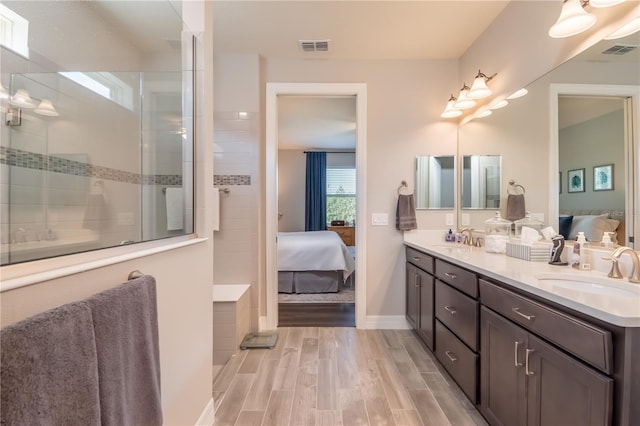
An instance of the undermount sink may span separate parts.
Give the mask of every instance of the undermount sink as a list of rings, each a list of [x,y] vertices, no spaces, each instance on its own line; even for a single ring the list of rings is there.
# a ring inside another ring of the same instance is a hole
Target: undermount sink
[[[598,277],[591,275],[584,275],[565,273],[541,273],[533,276],[546,286],[550,286],[555,290],[567,290],[582,293],[612,297],[636,297],[640,296],[640,285],[629,283],[626,278],[620,279],[615,279],[604,277]]]

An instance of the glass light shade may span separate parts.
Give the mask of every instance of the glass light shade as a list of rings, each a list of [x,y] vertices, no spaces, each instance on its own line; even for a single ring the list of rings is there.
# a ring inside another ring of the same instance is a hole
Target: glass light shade
[[[595,24],[596,20],[595,16],[587,12],[583,7],[580,0],[566,0],[562,7],[560,15],[555,24],[550,28],[548,33],[551,38],[562,38],[572,36],[580,33],[588,29]]]
[[[468,98],[467,95],[469,91],[469,87],[465,84],[461,90],[458,96],[456,101],[453,106],[457,109],[466,109],[471,108],[476,105],[476,101]]]
[[[479,111],[475,116],[475,118],[483,118],[492,115],[492,113],[493,113],[491,109],[484,109],[486,110]]]
[[[519,98],[526,95],[528,92],[529,91],[525,88],[522,88],[507,97],[507,99],[511,100],[514,99]]]
[[[0,84],[0,99],[9,99],[9,95],[7,91],[4,86]]]
[[[508,100],[504,99],[500,100],[501,101],[496,102],[490,106],[490,109],[493,110],[502,108],[507,106],[508,104]]]
[[[15,94],[11,97],[10,102],[12,105],[25,108],[35,108],[36,104],[31,98],[29,94],[26,90],[22,89],[18,89]]]
[[[491,95],[492,91],[488,87],[486,83],[485,77],[479,73],[476,77],[467,95],[468,98],[475,99],[480,99],[485,98]]]
[[[637,17],[624,25],[613,33],[603,39],[610,40],[625,37],[639,31],[640,29],[640,17]]]
[[[59,116],[59,114],[56,110],[51,101],[47,99],[43,99],[38,106],[34,110],[34,112],[41,115],[50,116]]]
[[[598,8],[602,8],[612,6],[623,2],[626,0],[590,0],[589,3],[590,6]]]
[[[454,104],[456,100],[456,98],[452,96],[449,101],[448,100],[445,110],[439,115],[443,118],[453,118],[458,117],[462,115],[462,111],[454,107]]]

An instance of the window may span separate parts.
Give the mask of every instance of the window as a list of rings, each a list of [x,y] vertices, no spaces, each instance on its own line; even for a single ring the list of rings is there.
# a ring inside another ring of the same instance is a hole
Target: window
[[[327,173],[326,177],[327,185],[327,221],[329,225],[334,220],[343,220],[353,224],[356,216],[356,168],[327,168]]]
[[[110,72],[59,72],[59,74],[92,91],[132,111],[134,110],[133,93],[133,88]]]
[[[24,18],[11,10],[5,6],[0,4],[0,45],[4,46],[9,49],[29,59],[28,36],[28,28],[29,22]]]

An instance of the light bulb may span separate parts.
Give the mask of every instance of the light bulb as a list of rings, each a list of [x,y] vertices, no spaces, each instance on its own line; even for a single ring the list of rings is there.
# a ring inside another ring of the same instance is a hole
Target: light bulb
[[[476,105],[476,102],[473,100],[468,98],[467,95],[469,91],[469,87],[464,84],[458,96],[456,101],[453,106],[457,109],[467,109],[472,107]]]
[[[453,118],[458,117],[462,115],[462,111],[454,107],[454,103],[456,102],[456,99],[452,94],[448,101],[445,110],[439,115],[443,118]]]
[[[479,71],[467,95],[468,98],[475,99],[480,99],[485,98],[491,95],[492,91],[488,88],[487,84],[488,78],[484,74]]]

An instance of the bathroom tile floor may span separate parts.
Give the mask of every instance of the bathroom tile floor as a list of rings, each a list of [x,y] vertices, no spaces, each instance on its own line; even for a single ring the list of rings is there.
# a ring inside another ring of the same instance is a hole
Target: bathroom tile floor
[[[352,328],[311,327],[279,328],[279,339],[275,348],[246,350],[233,357],[218,374],[212,387],[215,406],[215,425],[403,425],[487,425],[484,420],[447,374],[441,369],[432,354],[422,346],[412,332],[405,330],[359,330]]]

